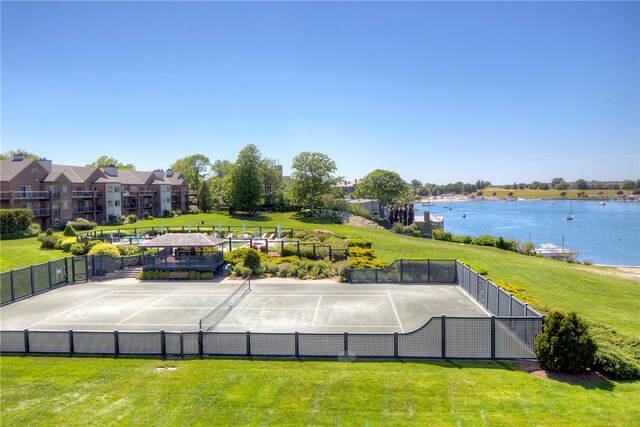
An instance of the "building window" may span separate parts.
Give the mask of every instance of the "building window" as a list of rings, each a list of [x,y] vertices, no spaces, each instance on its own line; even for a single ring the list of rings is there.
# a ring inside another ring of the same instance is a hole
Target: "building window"
[[[32,174],[37,174],[39,173],[39,169],[37,168],[33,168],[32,170]]]
[[[120,186],[114,186],[114,191],[117,193],[121,192],[120,191]]]
[[[115,200],[115,205],[116,207],[120,206],[120,200]]]
[[[66,185],[62,185],[62,192],[63,194],[67,194],[68,192],[68,186]]]
[[[63,209],[68,209],[69,207],[69,202],[67,201],[63,201],[62,203]]]
[[[49,192],[54,192],[55,194],[56,190],[56,186],[54,185],[50,185],[49,188]]]

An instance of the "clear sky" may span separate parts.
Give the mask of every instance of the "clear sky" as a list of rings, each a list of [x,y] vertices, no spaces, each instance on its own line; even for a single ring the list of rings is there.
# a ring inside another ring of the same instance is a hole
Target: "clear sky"
[[[200,152],[212,159],[235,160],[239,151],[250,142],[258,146],[263,155],[279,159],[288,175],[293,157],[303,151],[321,151],[337,162],[338,173],[350,179],[362,177],[377,167],[397,171],[404,178],[439,183],[483,179],[502,184],[554,178],[610,180],[640,177],[640,2],[437,2],[375,3],[77,2],[1,2],[1,122],[2,152],[21,147],[58,163],[84,165],[105,154],[143,170],[167,168],[175,159]]]

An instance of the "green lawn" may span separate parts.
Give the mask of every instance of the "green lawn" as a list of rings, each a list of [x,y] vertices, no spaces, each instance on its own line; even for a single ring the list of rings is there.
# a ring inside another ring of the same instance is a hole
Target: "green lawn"
[[[371,426],[404,425],[487,425],[510,426],[550,425],[583,426],[593,425],[628,426],[640,420],[640,382],[613,382],[570,384],[536,377],[516,370],[514,364],[491,362],[378,362],[217,360],[167,361],[140,359],[41,357],[1,357],[2,425],[93,425],[108,426],[143,425],[147,426],[198,425],[348,425]],[[155,368],[175,367],[174,372]]]
[[[361,237],[373,241],[378,257],[389,262],[399,258],[455,258],[487,268],[490,279],[503,280],[526,289],[524,293],[547,306],[573,310],[588,319],[603,323],[629,335],[640,336],[640,297],[639,284],[631,280],[609,275],[600,274],[597,270],[606,270],[606,267],[577,265],[514,253],[493,248],[458,244],[404,236],[381,230],[353,227],[345,225],[316,223],[291,219],[291,213],[273,213],[253,218],[235,218],[225,214],[202,214],[142,221],[119,228],[174,226],[191,224],[193,228],[202,221],[208,226],[246,224],[249,231],[253,225],[276,227],[280,223],[282,227],[299,229],[304,228],[328,229],[348,237]],[[39,243],[34,239],[1,241],[0,256],[3,271],[57,258],[64,254],[59,251],[45,251],[38,249]],[[99,227],[99,229],[113,229],[113,227]]]
[[[520,190],[506,189],[493,187],[489,187],[482,190],[485,197],[490,197],[495,192],[497,197],[504,197],[513,192],[512,197],[530,199],[554,199],[571,198],[575,199],[578,198],[577,194],[583,192],[588,196],[595,196],[602,193],[611,199],[616,199],[618,190],[595,190],[597,189],[579,190],[575,189],[559,190],[552,189],[546,190],[536,190],[526,189]],[[631,190],[622,190],[625,195],[629,195],[634,192]],[[561,196],[562,191],[566,193],[565,196]]]

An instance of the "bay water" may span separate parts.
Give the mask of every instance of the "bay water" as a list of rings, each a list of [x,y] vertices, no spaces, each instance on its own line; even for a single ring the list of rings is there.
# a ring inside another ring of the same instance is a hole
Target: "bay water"
[[[432,206],[421,206],[420,202],[415,203],[416,217],[423,215],[424,210],[429,210],[435,215],[444,217],[445,230],[455,235],[468,235],[474,237],[487,234],[508,239],[515,239],[521,242],[532,241],[537,249],[543,243],[552,243],[560,247],[564,236],[565,248],[577,250],[576,258],[580,261],[589,261],[597,264],[623,266],[640,266],[640,203],[609,201],[603,206],[597,201],[538,200],[496,201],[480,201],[439,202]],[[570,221],[565,218],[572,210],[574,219]]]

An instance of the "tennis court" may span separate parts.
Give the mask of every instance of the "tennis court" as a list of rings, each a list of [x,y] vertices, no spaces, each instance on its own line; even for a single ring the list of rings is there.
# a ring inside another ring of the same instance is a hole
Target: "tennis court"
[[[488,316],[490,315],[456,285],[401,285],[320,283],[308,281],[293,283],[266,283],[252,280],[251,291],[214,327],[213,331],[288,332],[341,332],[374,333],[410,332],[421,326],[432,316]],[[0,330],[110,330],[133,331],[194,331],[199,329],[199,321],[234,292],[242,281],[202,282],[153,282],[128,279],[67,286],[0,308]]]

